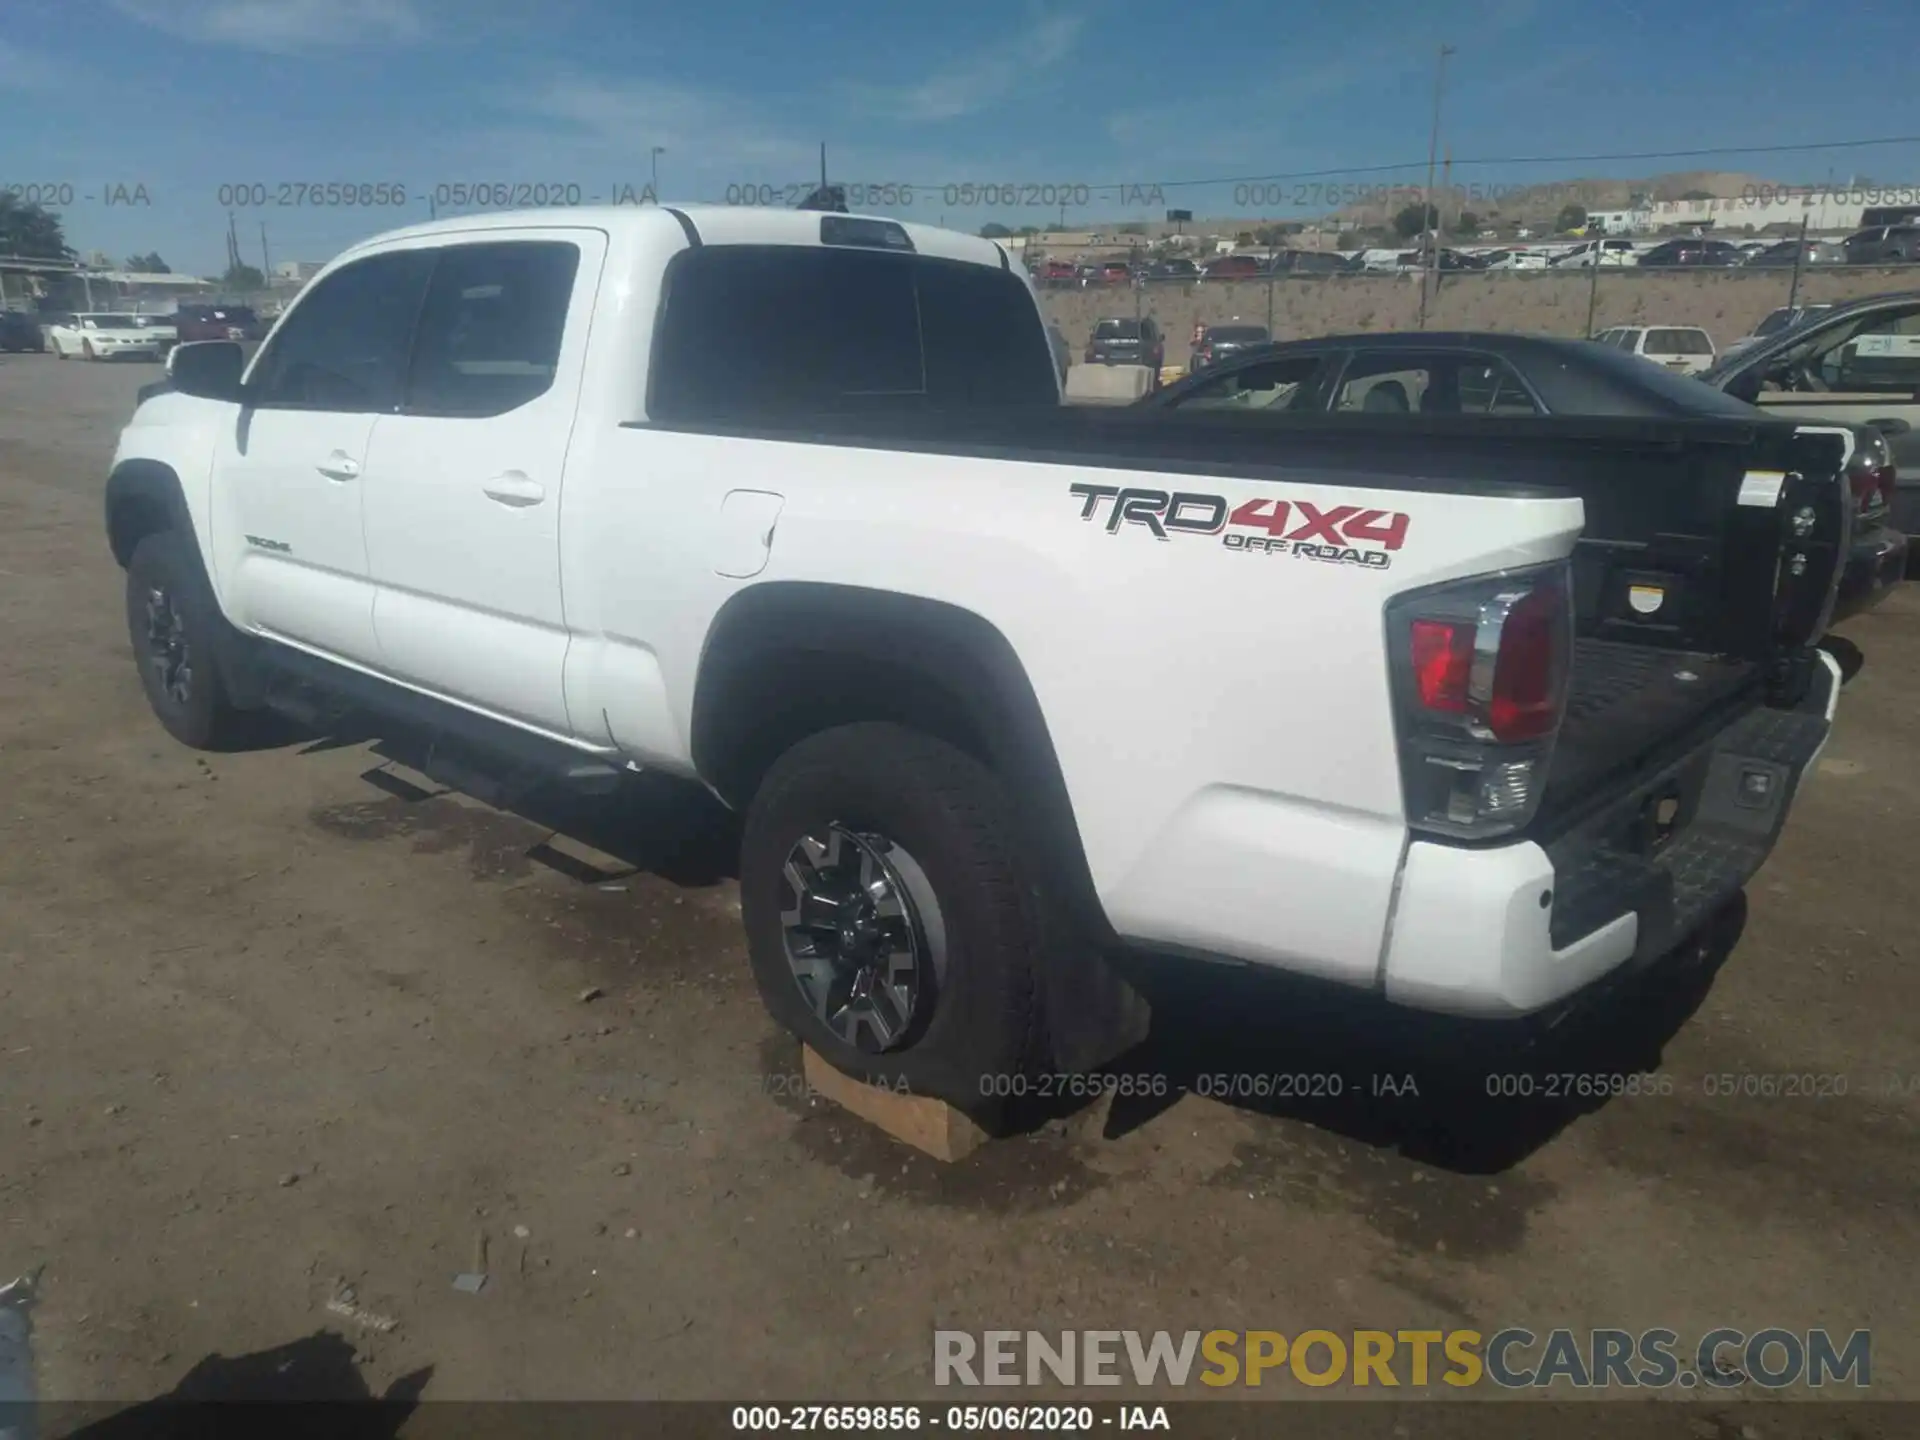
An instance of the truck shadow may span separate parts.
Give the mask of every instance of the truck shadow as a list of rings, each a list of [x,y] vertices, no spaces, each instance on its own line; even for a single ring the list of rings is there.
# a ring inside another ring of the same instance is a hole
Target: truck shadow
[[[353,1440],[393,1440],[412,1413],[434,1372],[430,1365],[397,1379],[376,1397],[354,1363],[355,1347],[340,1335],[324,1330],[277,1347],[238,1356],[209,1355],[193,1366],[169,1392],[126,1408],[89,1405],[57,1408],[69,1419],[100,1410],[111,1411],[65,1432],[69,1440],[222,1440],[226,1437],[349,1437]]]
[[[525,858],[584,885],[596,885],[647,873],[687,888],[705,888],[737,877],[740,819],[699,786],[647,772],[622,776],[615,794],[583,794],[544,782],[512,787],[508,793],[477,796],[491,806],[559,839],[571,840],[619,863],[609,868],[542,840],[524,849]],[[322,736],[304,735],[303,754],[367,744],[381,761],[406,767],[424,779],[430,745],[425,738],[386,726],[362,729],[349,722]],[[392,799],[394,818],[453,792],[447,787],[424,788],[413,779],[377,765],[360,777]],[[441,815],[439,824],[454,824],[451,816]]]
[[[1460,1174],[1493,1175],[1513,1168],[1579,1118],[1623,1095],[1653,1094],[1663,1049],[1698,1009],[1745,927],[1744,893],[1725,906],[1693,942],[1584,1000],[1551,1022],[1476,1022],[1416,1014],[1364,995],[1286,976],[1232,970],[1196,983],[1189,965],[1183,986],[1154,984],[1154,1028],[1146,1041],[1111,1067],[1117,1077],[1166,1077],[1146,1095],[1115,1092],[1105,1130],[1113,1138],[1137,1128],[1188,1094],[1201,1095],[1252,1113],[1300,1120],[1340,1136]]]

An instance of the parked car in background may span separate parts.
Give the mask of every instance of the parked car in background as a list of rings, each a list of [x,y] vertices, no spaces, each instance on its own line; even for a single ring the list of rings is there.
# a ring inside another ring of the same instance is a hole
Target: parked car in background
[[[1549,257],[1541,252],[1523,248],[1511,248],[1492,252],[1487,257],[1486,268],[1490,270],[1543,270],[1550,267]]]
[[[1631,266],[1640,262],[1634,242],[1624,239],[1595,239],[1564,252],[1550,261],[1553,268],[1577,269],[1590,268],[1597,263],[1604,267]]]
[[[1262,272],[1260,256],[1249,253],[1243,253],[1217,257],[1205,264],[1201,277],[1208,281],[1217,281],[1260,278]]]
[[[1144,277],[1147,281],[1161,283],[1194,281],[1200,279],[1200,268],[1194,260],[1183,258],[1176,258],[1156,262],[1147,269]]]
[[[1705,330],[1694,327],[1627,326],[1609,329],[1595,336],[1595,341],[1643,358],[1682,373],[1695,374],[1705,371],[1715,361],[1716,353],[1711,338]]]
[[[1722,360],[1742,352],[1760,341],[1768,339],[1832,309],[1832,304],[1823,303],[1800,306],[1781,307],[1769,313],[1755,328],[1753,332],[1730,343],[1720,355]]]
[[[1792,239],[1771,244],[1747,255],[1742,264],[1750,267],[1765,268],[1791,268],[1797,262],[1805,266],[1845,263],[1848,254],[1841,243],[1828,241]]]
[[[33,352],[45,352],[45,339],[38,319],[31,313],[9,309],[0,311],[0,351],[12,353]]]
[[[1252,347],[1271,343],[1271,333],[1265,326],[1228,323],[1205,327],[1192,349],[1188,365],[1189,372],[1203,369]]]
[[[1738,249],[1729,242],[1690,237],[1667,241],[1641,254],[1638,261],[1639,266],[1657,268],[1707,266],[1729,266],[1739,264],[1742,258]]]
[[[263,338],[266,326],[253,309],[247,306],[186,303],[177,308],[174,318],[179,343],[213,341],[257,341]]]
[[[1691,417],[1755,418],[1751,403],[1721,386],[1645,363],[1610,345],[1561,338],[1500,333],[1431,333],[1412,332],[1327,337],[1274,344],[1166,388],[1142,403],[1165,408],[1262,409],[1395,415],[1578,415],[1672,419]],[[1891,448],[1848,415],[1786,410],[1790,416],[1844,426],[1854,437],[1846,472],[1855,510],[1852,546],[1843,573],[1839,614],[1854,613],[1883,599],[1905,570],[1909,548],[1904,528],[1892,519],[1889,497],[1895,487]],[[1920,333],[1920,295],[1910,301],[1917,329]]]
[[[1078,270],[1070,261],[1052,260],[1043,263],[1033,274],[1037,284],[1054,287],[1075,284],[1078,279]]]
[[[52,325],[47,331],[48,348],[56,359],[80,358],[91,361],[125,358],[161,360],[172,342],[160,328],[140,325],[134,314],[114,312],[77,313],[68,323]]]
[[[1887,437],[1894,473],[1886,477],[1891,525],[1908,535],[1920,528],[1920,291],[1909,291],[1833,304],[1822,314],[1785,329],[1733,357],[1725,358],[1699,378],[1741,399],[1792,417],[1875,428]]]
[[[1116,364],[1147,365],[1157,375],[1165,359],[1164,337],[1153,317],[1103,318],[1095,325],[1084,354],[1085,361],[1090,364]]]
[[[1843,242],[1847,264],[1904,264],[1920,260],[1920,225],[1899,224],[1866,228],[1847,237]]]
[[[1348,259],[1336,252],[1298,249],[1289,249],[1276,252],[1266,267],[1270,274],[1292,276],[1319,276],[1345,273],[1349,267]]]

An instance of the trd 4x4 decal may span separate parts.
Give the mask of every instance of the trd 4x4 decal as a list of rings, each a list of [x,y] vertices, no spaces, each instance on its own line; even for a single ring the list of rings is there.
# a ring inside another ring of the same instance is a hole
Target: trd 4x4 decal
[[[1082,500],[1081,520],[1099,520],[1102,502],[1110,502],[1104,516],[1106,533],[1117,534],[1122,525],[1139,525],[1164,542],[1176,534],[1217,535],[1228,550],[1267,554],[1288,553],[1300,558],[1386,569],[1405,540],[1411,517],[1401,513],[1341,504],[1322,509],[1311,502],[1253,498],[1232,507],[1227,497],[1197,492],[1175,492],[1075,483],[1069,492]]]

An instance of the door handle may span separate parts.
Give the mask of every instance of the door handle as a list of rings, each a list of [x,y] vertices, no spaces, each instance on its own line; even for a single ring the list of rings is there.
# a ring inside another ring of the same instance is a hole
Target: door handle
[[[483,493],[496,502],[513,507],[525,507],[543,502],[546,494],[544,487],[519,471],[507,471],[483,484]]]
[[[327,459],[316,467],[320,473],[335,481],[346,481],[357,477],[360,472],[360,463],[337,448]]]

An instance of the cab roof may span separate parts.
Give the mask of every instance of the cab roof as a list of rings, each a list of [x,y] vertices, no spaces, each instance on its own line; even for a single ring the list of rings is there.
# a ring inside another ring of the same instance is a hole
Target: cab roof
[[[880,215],[842,216],[835,212],[715,205],[625,205],[494,211],[445,218],[383,232],[356,244],[344,254],[397,241],[531,228],[598,229],[613,237],[678,230],[706,245],[820,245],[822,220],[832,218],[853,219],[898,225],[910,237],[916,254],[1011,269],[1009,253],[991,239]]]

